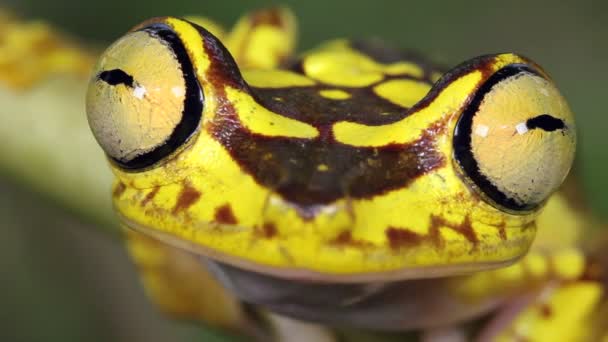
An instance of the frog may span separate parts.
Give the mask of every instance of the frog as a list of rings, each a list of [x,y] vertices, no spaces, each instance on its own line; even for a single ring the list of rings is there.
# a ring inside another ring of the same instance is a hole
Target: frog
[[[138,24],[101,54],[88,86],[86,111],[89,124],[115,176],[111,199],[124,229],[128,248],[142,275],[146,290],[163,310],[180,318],[195,319],[269,339],[258,325],[260,317],[274,327],[277,340],[292,340],[294,325],[315,337],[304,340],[334,340],[330,327],[346,326],[379,331],[424,331],[428,339],[492,312],[496,314],[478,335],[480,340],[548,339],[556,333],[581,340],[589,337],[589,329],[572,329],[556,323],[565,319],[601,327],[602,323],[589,323],[591,313],[601,311],[605,288],[599,267],[577,246],[583,219],[559,190],[573,163],[576,146],[576,124],[569,106],[546,71],[531,59],[514,53],[489,54],[470,59],[451,69],[441,68],[419,55],[393,48],[377,40],[333,40],[295,57],[296,18],[287,8],[271,8],[244,15],[229,33],[206,17],[158,17]],[[518,329],[523,324],[536,320],[538,329]],[[569,306],[557,303],[584,297]],[[543,329],[550,315],[555,322]]]

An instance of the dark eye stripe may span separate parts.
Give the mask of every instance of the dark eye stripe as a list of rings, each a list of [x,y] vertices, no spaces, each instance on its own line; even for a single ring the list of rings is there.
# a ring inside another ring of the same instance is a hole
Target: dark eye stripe
[[[103,81],[112,86],[116,86],[121,84],[126,86],[130,88],[134,88],[134,78],[130,75],[124,71],[120,69],[115,69],[111,70],[107,70],[102,72],[98,75],[98,79]]]
[[[554,117],[549,114],[542,114],[530,119],[526,120],[526,127],[531,130],[534,129],[541,129],[550,132],[563,129],[565,128],[565,124],[563,120]]]

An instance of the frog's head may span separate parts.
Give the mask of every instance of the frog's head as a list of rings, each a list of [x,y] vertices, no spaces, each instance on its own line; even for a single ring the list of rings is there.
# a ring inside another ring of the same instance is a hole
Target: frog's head
[[[341,43],[331,44],[307,55],[288,70],[241,70],[221,41],[204,29],[181,19],[161,18],[144,22],[115,43],[102,55],[92,78],[87,99],[87,113],[93,133],[107,155],[117,179],[113,193],[114,205],[126,226],[155,236],[171,244],[241,267],[284,277],[339,281],[353,281],[443,276],[505,264],[525,254],[535,235],[535,218],[550,195],[560,186],[572,163],[575,146],[575,124],[567,104],[545,72],[529,60],[514,54],[487,55],[467,62],[442,75],[433,85],[431,68],[408,60],[389,60],[378,55],[379,50]]]

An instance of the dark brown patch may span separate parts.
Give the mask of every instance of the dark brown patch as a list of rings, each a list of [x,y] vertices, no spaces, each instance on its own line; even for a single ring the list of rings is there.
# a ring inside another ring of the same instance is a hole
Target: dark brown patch
[[[435,237],[435,242],[437,246],[442,246],[443,244],[440,233],[440,228],[443,227],[448,228],[460,234],[468,240],[472,245],[477,246],[479,242],[477,235],[472,227],[471,221],[469,216],[466,216],[462,223],[458,224],[453,224],[442,218],[438,216],[432,215],[431,218],[431,225],[429,231],[430,235]]]
[[[497,226],[497,227],[501,240],[506,241],[507,239],[506,227],[506,223],[504,222],[501,223],[501,224]]]
[[[370,125],[380,125],[393,123],[409,116],[407,109],[376,95],[371,87],[355,88],[328,86],[307,86],[305,87],[270,88],[252,88],[253,93],[260,104],[272,111],[293,119],[311,124],[316,127],[325,126],[330,126],[337,122],[346,121]],[[331,99],[321,96],[318,92],[328,89],[340,89],[350,94],[351,98],[340,100]],[[400,77],[404,79],[411,79],[408,77]]]
[[[597,252],[591,254],[587,256],[584,270],[579,280],[585,281],[602,282],[608,287],[608,266],[608,257],[604,256],[603,257],[606,260],[602,260],[602,255],[598,257]]]
[[[321,135],[314,139],[271,137],[251,133],[239,123],[236,114],[226,112],[210,126],[211,133],[228,151],[243,170],[254,177],[258,183],[277,192],[284,198],[295,206],[309,207],[330,203],[341,198],[368,198],[391,190],[406,187],[417,178],[444,165],[445,161],[442,154],[435,149],[435,138],[445,133],[445,122],[441,121],[430,126],[416,141],[406,144],[395,144],[379,147],[356,147],[335,141],[331,133],[331,126],[320,126]],[[320,163],[328,166],[327,171],[319,171],[317,167]]]
[[[118,198],[125,192],[126,188],[125,184],[121,182],[119,182],[115,187],[113,191],[113,196],[114,198]]]
[[[540,305],[539,309],[540,313],[543,318],[548,319],[553,315],[553,311],[551,306],[547,303],[544,303]]]
[[[434,221],[432,219],[428,234],[429,241],[438,248],[443,248],[444,244],[444,242],[442,238],[440,230],[440,226],[436,225]]]
[[[172,211],[172,214],[176,214],[187,209],[195,203],[201,197],[201,193],[196,189],[189,184],[190,183],[185,182],[181,191],[179,195],[176,203]]]
[[[225,204],[220,207],[216,209],[214,217],[216,222],[223,224],[234,225],[238,223],[238,221],[235,216],[230,205],[231,204]]]
[[[256,227],[256,228],[255,232],[257,236],[267,239],[271,239],[276,236],[278,232],[275,224],[271,222],[266,222],[260,227]]]
[[[216,91],[220,101],[220,105],[225,105],[227,101],[225,98],[224,86],[230,86],[234,88],[239,89],[245,92],[249,92],[248,87],[242,77],[239,69],[233,57],[227,50],[219,40],[205,29],[199,26],[192,24],[198,31],[202,38],[205,51],[210,61],[210,66],[207,72],[207,76],[210,84]]]
[[[386,237],[389,243],[390,248],[394,250],[415,246],[420,244],[425,241],[427,237],[423,235],[401,228],[389,227],[385,232]]]
[[[461,224],[453,224],[438,216],[432,215],[430,225],[428,232],[428,235],[419,234],[408,229],[396,227],[390,227],[386,229],[385,234],[388,242],[391,249],[396,250],[403,248],[411,247],[419,245],[423,243],[430,243],[438,248],[443,248],[445,243],[441,237],[440,230],[443,227],[450,229],[462,235],[472,244],[474,248],[478,245],[479,241],[477,236],[472,227],[469,216],[467,216]]]
[[[350,230],[344,230],[332,240],[328,242],[332,245],[343,247],[341,246],[346,246],[358,248],[363,248],[372,247],[373,245],[371,242],[354,239]]]
[[[160,188],[161,187],[155,186],[151,191],[147,193],[143,200],[140,202],[141,206],[146,206],[156,195],[159,192]]]

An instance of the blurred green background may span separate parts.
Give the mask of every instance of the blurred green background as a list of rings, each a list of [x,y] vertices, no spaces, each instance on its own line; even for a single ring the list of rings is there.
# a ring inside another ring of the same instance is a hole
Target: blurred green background
[[[193,14],[209,16],[229,27],[246,10],[285,3],[298,15],[300,27],[300,50],[312,47],[317,43],[334,37],[380,37],[399,46],[419,50],[438,62],[449,66],[480,54],[507,51],[522,53],[540,63],[551,74],[570,103],[577,117],[580,135],[576,170],[590,204],[597,214],[608,217],[608,153],[605,141],[608,118],[605,110],[608,51],[608,2],[602,1],[451,1],[290,1],[148,1],[144,4],[127,1],[110,0],[94,2],[75,1],[5,0],[1,6],[11,8],[24,18],[36,18],[46,20],[90,46],[104,46],[140,21],[152,16]],[[16,180],[14,169],[11,176],[0,176],[0,211],[2,226],[0,233],[0,341],[203,341],[224,340],[219,333],[171,322],[162,318],[146,300],[137,283],[134,271],[118,241],[97,226],[100,221],[67,209],[32,187],[28,190]]]

